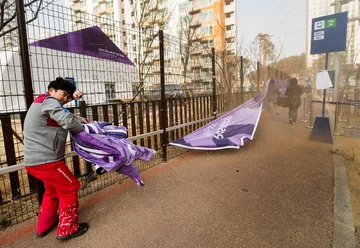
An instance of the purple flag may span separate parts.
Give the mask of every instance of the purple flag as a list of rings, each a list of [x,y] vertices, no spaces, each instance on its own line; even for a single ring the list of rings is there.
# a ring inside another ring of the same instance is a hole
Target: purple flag
[[[239,148],[244,145],[245,142],[252,140],[258,124],[261,115],[263,102],[267,93],[268,83],[260,93],[243,104],[206,125],[176,141],[169,143],[172,145],[191,149],[206,150],[217,150],[231,148]]]
[[[30,44],[32,46],[42,47],[61,51],[89,56],[113,61],[135,66],[130,60],[109,38],[98,26],[92,26],[94,27],[87,28],[80,30],[68,33],[37,41]]]

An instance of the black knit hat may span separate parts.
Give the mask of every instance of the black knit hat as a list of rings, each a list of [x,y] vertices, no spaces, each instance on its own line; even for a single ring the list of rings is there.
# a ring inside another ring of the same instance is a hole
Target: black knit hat
[[[57,77],[56,80],[50,82],[50,83],[48,86],[48,90],[51,88],[58,90],[58,89],[66,91],[69,95],[73,95],[76,89],[75,85],[71,83],[71,82],[60,77]]]

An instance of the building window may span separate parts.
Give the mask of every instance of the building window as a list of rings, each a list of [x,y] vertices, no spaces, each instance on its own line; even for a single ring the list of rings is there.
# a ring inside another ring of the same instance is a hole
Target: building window
[[[122,13],[123,15],[124,13],[124,11],[123,7],[121,11]]]
[[[213,19],[213,11],[211,10],[208,10],[200,12],[200,21],[203,22]]]
[[[228,25],[230,26],[226,26],[226,31],[229,31],[234,30],[234,25]]]
[[[115,83],[105,83],[105,88],[106,100],[110,100],[116,98],[115,93]]]
[[[199,2],[200,8],[212,5],[213,4],[213,0],[200,0]]]
[[[204,36],[213,34],[213,26],[212,24],[208,24],[208,25],[201,26],[200,28],[201,36]]]

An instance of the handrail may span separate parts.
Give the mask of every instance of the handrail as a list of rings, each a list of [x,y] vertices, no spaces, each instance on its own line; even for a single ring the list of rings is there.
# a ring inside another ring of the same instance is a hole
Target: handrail
[[[166,128],[167,132],[175,130],[184,127],[192,125],[198,123],[214,119],[216,118],[212,116],[213,117],[209,117],[179,125]],[[22,164],[17,164],[15,165],[11,165],[7,167],[3,168],[0,168],[0,175],[11,173],[22,169],[26,166]],[[159,131],[155,131],[135,136],[131,137],[128,138],[129,141],[139,140],[147,137],[163,133],[163,130],[157,130]],[[72,157],[77,155],[77,153],[73,151],[72,151],[65,154],[65,158]]]

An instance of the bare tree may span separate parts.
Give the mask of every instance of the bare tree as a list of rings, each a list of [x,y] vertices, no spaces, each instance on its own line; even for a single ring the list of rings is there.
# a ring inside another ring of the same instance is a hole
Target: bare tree
[[[135,0],[132,5],[132,14],[133,26],[136,30],[138,36],[137,43],[138,41],[136,65],[137,63],[139,81],[137,87],[138,95],[140,92],[140,99],[143,99],[143,95],[145,83],[146,78],[151,74],[151,68],[153,68],[155,57],[160,55],[159,54],[150,56],[154,50],[157,45],[156,43],[158,35],[159,30],[164,29],[169,21],[170,19],[169,10],[169,6],[165,6],[166,2],[165,0]]]
[[[283,49],[284,45],[284,42],[280,42],[277,50],[271,39],[272,36],[268,34],[259,33],[251,44],[247,50],[249,58],[252,63],[252,67],[254,71],[257,70],[257,62],[259,62],[260,68],[260,80],[261,85],[267,81],[269,75],[271,75],[271,71],[268,71],[268,69],[277,69],[282,70],[279,68],[278,62],[282,54]],[[272,66],[269,68],[266,66],[268,65]],[[255,76],[256,72],[254,72]]]
[[[193,52],[195,52],[199,47],[199,45],[195,45],[192,41],[196,36],[196,29],[192,27],[197,24],[195,19],[193,15],[190,15],[186,14],[181,17],[180,22],[180,26],[178,30],[178,33],[180,49],[181,60],[183,67],[183,87],[187,89],[187,71],[190,58]]]
[[[350,86],[350,79],[353,77],[358,78],[359,70],[359,64],[356,63],[357,59],[358,61],[360,51],[360,47],[354,47],[355,31],[354,23],[350,28],[351,32],[350,33],[348,41],[347,39],[346,51],[342,52],[335,53],[335,56],[337,56],[339,60],[340,64],[340,75],[343,83],[342,87],[349,88]]]
[[[221,24],[219,20],[214,17],[214,21],[218,24],[218,30],[216,34],[224,37],[220,43],[224,45],[214,43],[214,47],[216,47],[216,56],[215,60],[217,75],[216,81],[217,85],[217,89],[221,92],[229,94],[233,91],[236,85],[240,83],[239,62],[239,55],[242,45],[242,41],[237,49],[237,42],[234,37],[227,37],[227,33],[225,27]],[[203,49],[207,51],[208,54],[211,54],[211,50],[209,46],[203,45]]]
[[[17,29],[17,25],[14,25],[17,13],[15,0],[1,0],[0,3],[0,37],[4,36]],[[26,24],[30,23],[37,19],[39,12],[51,3],[53,1],[47,2],[43,2],[43,0],[25,0],[24,6],[25,8],[27,20],[26,19]]]

